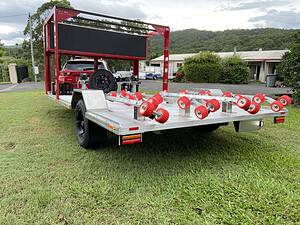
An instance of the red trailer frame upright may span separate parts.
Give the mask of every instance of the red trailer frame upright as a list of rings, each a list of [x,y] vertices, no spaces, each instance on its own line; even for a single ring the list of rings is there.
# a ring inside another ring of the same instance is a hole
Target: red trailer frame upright
[[[75,9],[56,7],[54,7],[51,13],[45,22],[43,27],[44,41],[44,67],[45,89],[47,95],[51,90],[51,55],[54,54],[55,72],[55,85],[56,99],[59,100],[59,89],[60,57],[62,55],[70,55],[75,56],[90,57],[94,58],[94,68],[97,69],[98,60],[99,58],[108,59],[116,59],[129,60],[133,61],[133,74],[138,77],[139,73],[139,60],[143,60],[147,57],[137,57],[128,55],[106,54],[99,52],[90,52],[67,50],[59,48],[59,25],[66,23],[72,24],[72,20],[77,19],[84,20],[93,23],[98,23],[112,25],[118,25],[122,24],[121,27],[125,27],[131,29],[143,31],[147,36],[147,38],[156,35],[161,35],[164,39],[164,53],[163,76],[163,83],[162,90],[167,92],[168,88],[169,58],[170,36],[170,28],[167,26],[143,22],[138,20],[132,20],[123,18],[104,15]],[[51,39],[50,35],[51,31],[51,26],[53,26],[53,36],[54,42],[51,48]],[[128,33],[128,30],[117,29],[117,32],[124,33]],[[90,19],[91,17],[104,18],[101,20]],[[113,28],[108,28],[108,31],[113,32]],[[133,24],[139,24],[145,27],[140,27]],[[88,15],[88,17],[83,17],[78,15]],[[118,21],[116,22],[110,22],[107,20]],[[89,26],[83,25],[85,26],[89,28]]]

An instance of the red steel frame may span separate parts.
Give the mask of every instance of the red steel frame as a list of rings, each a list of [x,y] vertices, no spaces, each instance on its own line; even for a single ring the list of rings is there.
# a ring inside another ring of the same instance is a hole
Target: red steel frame
[[[151,32],[148,33],[149,37],[155,35],[160,35],[164,37],[164,53],[163,76],[163,83],[162,90],[167,92],[168,88],[169,58],[170,36],[170,28],[166,26],[148,23],[116,17],[109,16],[73,9],[62,8],[58,7],[54,7],[50,15],[46,20],[43,27],[44,41],[44,68],[45,90],[47,95],[51,90],[51,55],[54,54],[55,72],[56,99],[59,100],[59,87],[60,59],[60,55],[70,55],[88,57],[94,57],[94,69],[96,70],[98,66],[98,59],[101,58],[133,60],[133,75],[138,76],[139,74],[139,60],[142,60],[146,58],[127,56],[115,55],[98,53],[82,52],[59,49],[58,40],[58,25],[59,23],[76,16],[80,14],[85,14],[118,20],[137,23],[152,26]],[[52,22],[54,25],[54,49],[50,49],[50,25]]]

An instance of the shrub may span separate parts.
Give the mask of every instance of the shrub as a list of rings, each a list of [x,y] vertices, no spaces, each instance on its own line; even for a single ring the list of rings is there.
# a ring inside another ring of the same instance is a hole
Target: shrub
[[[220,82],[224,83],[237,84],[243,84],[248,83],[249,77],[249,69],[246,62],[238,56],[236,54],[235,56],[229,57],[222,60],[222,66],[223,68],[220,79]]]
[[[204,82],[211,83],[218,82],[219,80],[222,69],[221,63],[221,58],[213,53],[211,52],[201,52],[201,53],[195,56],[189,58],[185,60],[184,64],[183,69],[184,74],[187,81],[196,82]]]
[[[176,73],[174,78],[173,81],[176,82],[185,82],[186,80],[185,75],[183,71],[183,67],[180,67]]]
[[[0,62],[1,60],[1,66],[0,64],[1,72],[0,81],[3,82],[8,82],[10,78],[9,79],[9,74],[8,65],[11,63],[16,63],[18,67],[24,65],[28,67],[29,78],[32,80],[34,80],[34,77],[32,69],[30,60],[29,60],[18,58],[11,57],[7,56],[2,56]]]
[[[293,96],[294,102],[298,105],[300,105],[300,36],[298,40],[292,47],[291,45],[291,51],[286,53],[283,57],[282,61],[277,68],[278,72],[278,73],[283,80],[284,84],[290,87],[291,87],[294,92]]]

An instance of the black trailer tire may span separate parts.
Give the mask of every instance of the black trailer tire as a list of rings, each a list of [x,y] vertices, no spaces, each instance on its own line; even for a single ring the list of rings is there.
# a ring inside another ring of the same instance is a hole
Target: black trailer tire
[[[97,72],[90,76],[89,82],[90,88],[91,89],[102,90],[105,92],[103,93],[108,93],[112,91],[117,91],[118,86],[115,78],[111,72],[107,70],[103,69],[99,69]]]
[[[85,116],[86,108],[83,99],[79,100],[75,108],[75,119],[76,137],[79,144],[80,145],[85,148],[93,148],[103,146],[107,143],[107,130],[92,122],[85,118]]]

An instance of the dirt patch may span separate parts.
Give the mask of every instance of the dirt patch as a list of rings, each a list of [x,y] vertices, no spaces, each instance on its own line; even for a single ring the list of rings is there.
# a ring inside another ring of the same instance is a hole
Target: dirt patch
[[[15,149],[16,148],[16,144],[12,142],[8,142],[6,143],[1,143],[0,145],[4,150],[11,151]]]

